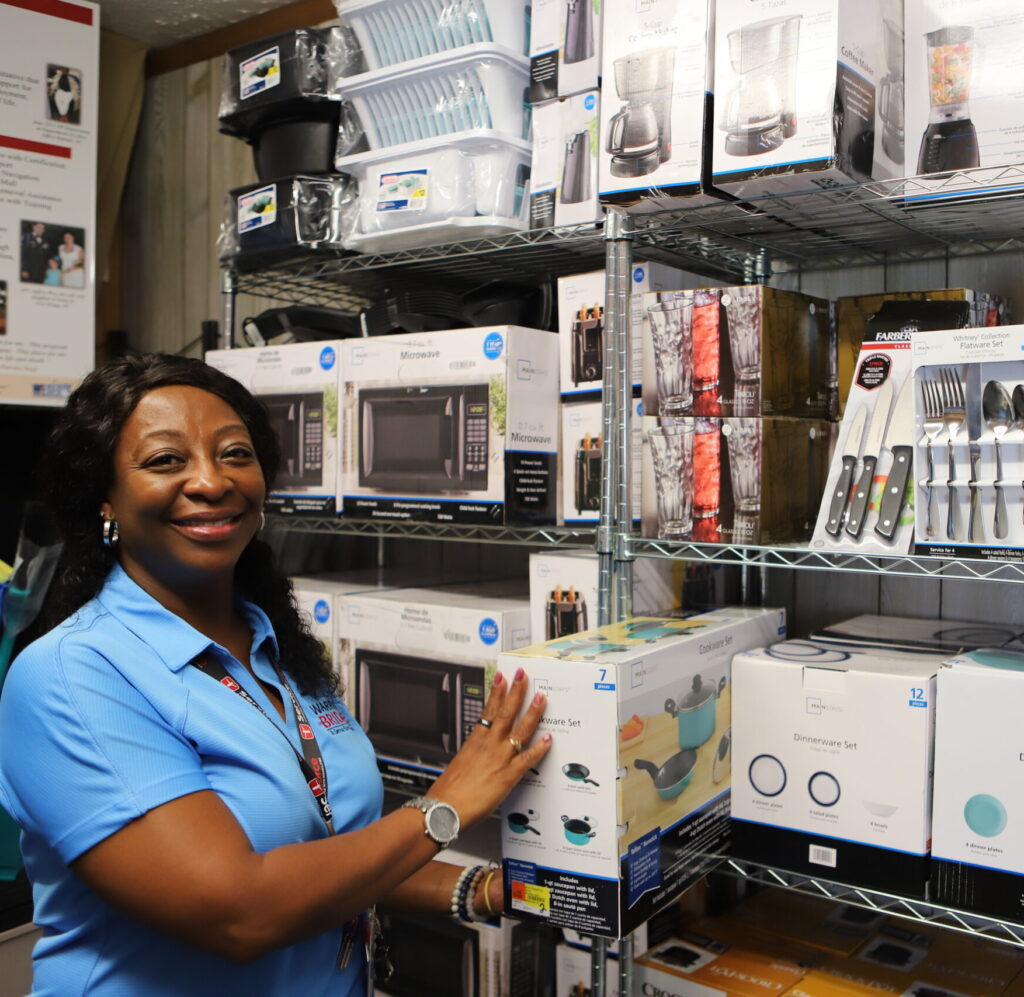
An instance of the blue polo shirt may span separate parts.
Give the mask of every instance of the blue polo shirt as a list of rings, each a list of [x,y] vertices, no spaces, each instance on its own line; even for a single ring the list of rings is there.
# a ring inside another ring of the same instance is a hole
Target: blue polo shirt
[[[247,670],[224,649],[169,612],[115,566],[100,594],[65,622],[25,649],[13,663],[0,702],[0,802],[22,827],[22,851],[34,893],[35,921],[44,931],[34,950],[33,997],[157,997],[261,995],[362,995],[365,959],[358,945],[346,972],[336,969],[340,930],[279,950],[245,967],[183,944],[136,923],[93,893],[67,868],[74,859],[148,810],[188,793],[212,789],[224,800],[258,852],[326,836],[326,828],[289,743],[301,747],[293,711],[285,690],[286,723]],[[336,832],[359,829],[381,816],[382,788],[371,745],[337,696],[304,697],[295,689],[316,732],[327,775]],[[253,633],[251,663],[262,681],[280,687],[269,656],[277,644],[267,616],[253,604],[240,605]],[[269,718],[190,663],[200,653],[216,657],[265,710]]]

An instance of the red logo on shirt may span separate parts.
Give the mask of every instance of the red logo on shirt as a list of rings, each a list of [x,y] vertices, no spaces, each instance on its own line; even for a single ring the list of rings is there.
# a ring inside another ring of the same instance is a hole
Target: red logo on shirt
[[[308,785],[315,796],[322,796],[324,791],[321,783],[318,778],[309,779]]]
[[[307,740],[314,740],[314,734],[312,729],[308,724],[300,723],[299,728],[300,738]]]
[[[225,676],[220,680],[222,684],[232,691],[238,691],[240,687],[238,683],[233,680],[230,676]]]

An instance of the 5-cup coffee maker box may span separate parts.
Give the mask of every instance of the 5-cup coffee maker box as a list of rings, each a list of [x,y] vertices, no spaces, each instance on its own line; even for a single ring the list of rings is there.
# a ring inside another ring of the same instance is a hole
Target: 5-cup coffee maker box
[[[737,654],[732,663],[734,778],[731,809],[733,854],[760,863],[849,884],[915,896],[926,897],[931,833],[931,789],[936,673],[944,655],[840,646],[807,640],[792,640]]]
[[[296,343],[284,345],[210,351],[204,356],[207,363],[239,381],[264,403],[280,443],[282,461],[272,490],[267,497],[266,508],[286,514],[334,514],[341,511],[338,476],[340,462],[341,430],[338,399],[341,376],[343,340]]]
[[[648,416],[737,416],[786,415],[830,418],[834,399],[834,375],[831,370],[829,302],[797,293],[755,285],[732,287],[653,291],[643,294],[639,314],[642,357],[644,414]]]
[[[602,24],[602,0],[533,0],[526,16],[530,22],[529,37],[530,73],[529,100],[535,104],[595,89],[599,83],[601,62]]]
[[[643,536],[665,540],[739,544],[771,544],[809,539],[826,475],[834,424],[818,419],[774,418],[646,418],[642,419],[641,506]]]
[[[529,770],[501,807],[506,914],[609,938],[623,937],[671,902],[712,867],[726,843],[731,750],[730,663],[734,652],[775,640],[786,630],[784,610],[724,608],[685,619],[638,617],[499,656],[499,667],[507,675],[523,667],[533,690],[545,692],[548,701],[537,734],[552,733],[551,749],[535,770]]]
[[[558,338],[552,333],[513,326],[500,326],[348,340],[345,346],[345,378],[342,405],[347,423],[341,489],[349,498],[345,514],[364,518],[481,525],[552,524],[556,521],[557,459],[559,433]]]

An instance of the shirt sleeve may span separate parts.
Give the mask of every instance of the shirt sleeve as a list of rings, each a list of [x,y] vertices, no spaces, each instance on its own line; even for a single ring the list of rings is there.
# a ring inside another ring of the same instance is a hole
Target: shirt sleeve
[[[24,650],[12,667],[0,701],[0,795],[24,830],[40,835],[68,863],[145,812],[180,796],[210,788],[198,754],[180,730],[166,720],[130,681],[96,649],[68,641],[43,640]],[[169,672],[168,681],[178,680]]]

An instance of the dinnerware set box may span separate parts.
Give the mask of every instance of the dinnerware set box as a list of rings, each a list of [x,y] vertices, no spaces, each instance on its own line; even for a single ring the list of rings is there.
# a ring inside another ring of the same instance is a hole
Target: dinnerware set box
[[[460,524],[547,525],[556,522],[557,456],[559,431],[558,338],[551,333],[511,325],[348,340],[344,344],[343,418],[345,425],[341,489],[347,497],[346,514],[363,518]]]
[[[266,500],[267,509],[288,514],[334,514],[342,510],[339,482],[341,431],[339,402],[343,340],[209,351],[204,355],[207,363],[239,381],[263,402],[280,442],[281,462],[273,487]]]
[[[1019,626],[945,618],[937,619],[911,618],[865,614],[825,626],[809,635],[814,641],[897,650],[926,651],[946,656],[955,655],[966,649],[1012,646],[1013,650],[1024,650],[1024,637]]]
[[[794,639],[736,655],[733,661],[733,747],[735,775],[732,797],[733,854],[765,864],[860,886],[925,897],[931,836],[931,782],[936,676],[940,655],[876,651]]]
[[[602,19],[602,0],[533,0],[529,14],[530,26],[530,72],[529,101],[539,103],[593,89],[598,86],[601,66]]]
[[[1024,382],[1024,325],[1011,325],[980,329],[957,329],[912,334],[915,393],[914,417],[915,473],[922,494],[916,510],[916,554],[1017,561],[1024,558]]]
[[[534,691],[544,691],[548,700],[537,733],[554,735],[549,753],[511,793],[501,808],[506,914],[609,938],[623,937],[671,902],[710,869],[727,844],[730,767],[730,663],[735,652],[773,641],[786,630],[784,610],[724,608],[685,619],[638,617],[499,656],[499,667],[507,675],[523,667]]]

